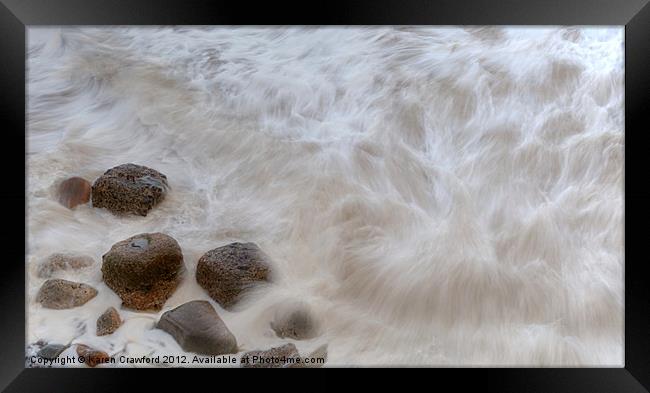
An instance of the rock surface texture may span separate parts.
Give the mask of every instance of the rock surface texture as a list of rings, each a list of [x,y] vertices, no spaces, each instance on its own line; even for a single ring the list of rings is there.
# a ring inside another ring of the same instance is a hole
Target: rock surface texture
[[[169,236],[161,233],[143,233],[116,243],[102,258],[102,275],[106,285],[118,294],[122,300],[124,306],[138,310],[160,310],[166,301],[172,294],[178,285],[185,270],[181,249],[176,240]]]
[[[253,243],[233,243],[208,251],[198,261],[196,273],[196,279],[200,286],[206,290],[211,298],[227,309],[232,307],[240,298],[247,289],[259,283],[269,281],[270,267],[267,256]]]
[[[278,307],[275,312],[274,317],[270,325],[279,338],[290,338],[298,340],[314,338],[318,333],[318,323],[309,306],[301,302],[290,302],[292,303],[283,304]]]
[[[110,356],[106,352],[98,350],[82,344],[79,344],[76,349],[77,354],[80,356],[79,360],[86,364],[90,367],[94,367],[99,364],[106,363],[110,361]]]
[[[114,307],[110,307],[98,318],[97,322],[96,335],[101,336],[111,334],[118,329],[122,325],[122,321],[118,312]]]
[[[53,309],[67,309],[81,306],[93,298],[97,295],[97,290],[86,284],[60,279],[49,279],[43,284],[38,293],[36,301],[42,304],[43,307]]]
[[[108,170],[92,184],[92,207],[105,208],[116,215],[131,214],[146,216],[150,210],[164,199],[169,188],[165,175],[153,169],[147,167],[129,163],[117,166]]]
[[[282,368],[297,364],[300,362],[300,358],[299,353],[294,344],[290,343],[267,350],[260,350],[247,352],[243,354],[240,360],[240,367],[245,368]]]
[[[210,303],[203,300],[193,300],[163,314],[156,327],[169,333],[179,344],[183,350],[199,354],[212,355],[230,354],[238,352],[236,339],[226,326]]]
[[[48,344],[42,348],[38,351],[37,356],[50,360],[57,358],[59,355],[69,347],[69,345],[57,344]]]
[[[48,278],[60,271],[77,270],[92,266],[94,262],[93,258],[89,256],[69,254],[59,253],[54,253],[47,257],[38,267],[37,276],[43,278]]]
[[[251,351],[243,354],[240,360],[240,367],[245,368],[318,368],[323,366],[327,360],[327,344],[322,345],[305,357],[301,357],[297,349],[294,344],[290,343],[282,346],[263,351]]]
[[[72,177],[61,182],[58,188],[58,199],[60,203],[70,209],[71,209],[80,204],[85,204],[90,200],[91,194],[91,184],[86,180],[79,177]]]

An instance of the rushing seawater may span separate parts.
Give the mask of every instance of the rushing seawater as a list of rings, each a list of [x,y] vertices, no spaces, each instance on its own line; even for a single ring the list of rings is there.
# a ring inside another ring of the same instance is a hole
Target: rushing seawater
[[[272,258],[275,282],[251,294],[234,312],[215,307],[244,350],[265,349],[288,341],[277,338],[268,326],[275,306],[298,300],[307,302],[320,321],[322,335],[307,341],[294,341],[303,354],[327,342],[330,365],[374,364],[489,365],[622,365],[623,356],[623,28],[439,28],[405,27],[339,28],[203,28],[199,27],[111,28],[30,28],[28,32],[28,171],[27,342],[85,343],[117,356],[141,357],[184,353],[170,335],[152,328],[162,312],[193,299],[211,300],[194,280],[195,263],[205,251],[235,241],[254,241]],[[182,248],[188,274],[159,314],[119,309],[120,299],[101,280],[101,256],[116,242],[141,232],[164,232],[176,238]],[[74,175],[93,181],[108,168],[128,162],[150,166],[167,175],[171,190],[164,202],[144,217],[118,217],[87,205],[70,210],[58,204],[55,192],[58,181]],[[81,308],[47,311],[33,300],[43,280],[36,275],[37,264],[53,252],[71,252],[93,256],[93,268],[60,276],[95,286],[100,294]],[[109,305],[117,307],[126,323],[111,336],[95,336],[95,320]]]

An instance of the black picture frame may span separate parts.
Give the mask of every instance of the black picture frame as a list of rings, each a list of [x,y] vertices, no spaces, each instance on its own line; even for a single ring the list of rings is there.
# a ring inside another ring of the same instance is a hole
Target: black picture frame
[[[650,295],[642,272],[647,260],[643,251],[646,232],[637,230],[650,223],[650,183],[636,174],[646,168],[649,154],[645,153],[645,135],[650,132],[650,6],[646,0],[534,0],[356,1],[305,2],[301,4],[281,4],[274,2],[255,4],[232,2],[166,0],[0,0],[0,47],[3,51],[0,66],[0,108],[5,146],[2,152],[4,186],[0,192],[0,205],[5,213],[4,225],[0,225],[4,255],[0,287],[1,343],[0,388],[8,392],[55,391],[75,392],[98,391],[130,391],[136,385],[125,385],[124,377],[135,373],[117,369],[47,369],[25,368],[25,285],[26,221],[17,207],[22,205],[26,216],[26,168],[21,172],[19,162],[25,163],[25,50],[27,26],[45,25],[269,25],[288,24],[311,25],[580,25],[625,25],[625,338],[625,368],[427,368],[428,379],[438,386],[450,385],[459,388],[479,382],[483,388],[501,392],[647,392],[650,388]],[[165,384],[165,378],[153,378],[148,371],[147,387],[155,388],[155,380]]]

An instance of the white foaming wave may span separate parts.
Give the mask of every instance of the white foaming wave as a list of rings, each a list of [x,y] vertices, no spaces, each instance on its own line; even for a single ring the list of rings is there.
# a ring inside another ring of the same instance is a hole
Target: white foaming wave
[[[302,353],[328,342],[330,364],[573,365],[622,365],[623,272],[622,229],[623,95],[622,28],[450,28],[392,27],[354,28],[128,28],[29,29],[28,182],[28,341],[81,342],[126,355],[183,353],[171,336],[151,328],[161,313],[139,313],[120,309],[127,323],[113,335],[95,337],[94,321],[107,306],[119,307],[119,298],[101,282],[101,256],[114,243],[136,233],[162,231],[180,242],[188,271],[183,283],[166,304],[163,312],[192,299],[210,300],[238,339],[242,351],[280,344],[268,326],[274,305],[299,299],[308,302],[323,325],[320,337],[296,343]],[[73,174],[93,180],[109,167],[132,161],[155,168],[168,175],[172,189],[166,200],[146,217],[120,218],[86,205],[70,211],[55,203],[55,183]],[[232,241],[255,241],[273,258],[276,281],[258,290],[236,311],[221,310],[194,281],[195,262],[205,251]],[[79,309],[67,311],[44,310],[33,299],[43,280],[36,277],[33,266],[48,255],[60,251],[93,255],[97,264],[77,278],[96,287],[101,294]]]

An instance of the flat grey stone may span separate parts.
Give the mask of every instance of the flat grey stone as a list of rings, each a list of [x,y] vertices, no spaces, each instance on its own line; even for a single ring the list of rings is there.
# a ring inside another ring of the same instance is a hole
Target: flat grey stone
[[[172,336],[185,351],[193,352],[198,354],[213,355],[229,354],[238,352],[236,339],[226,326],[210,303],[203,300],[194,300],[164,313],[157,324],[157,328],[164,330]]]
[[[52,360],[56,358],[64,351],[69,347],[69,345],[57,344],[48,344],[42,348],[38,351],[37,356],[50,360]]]

